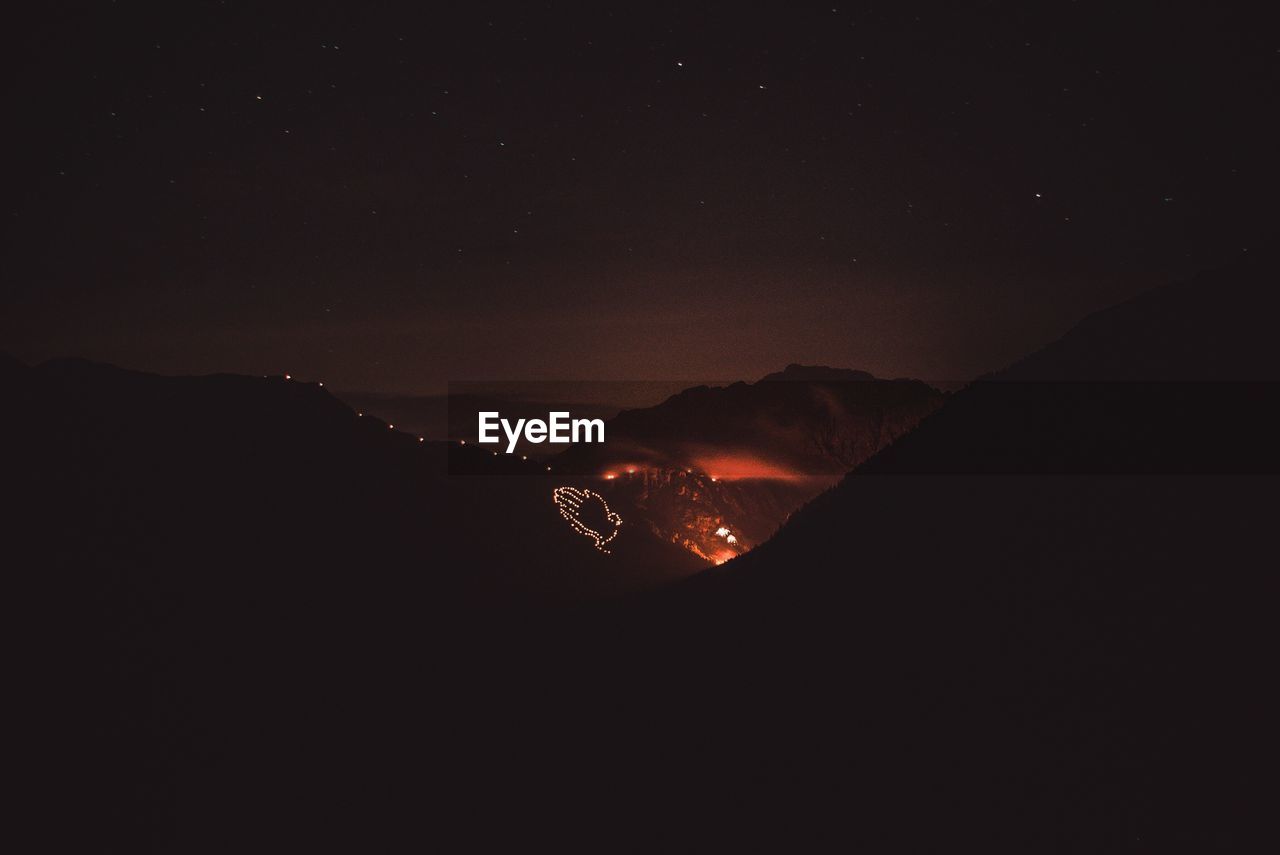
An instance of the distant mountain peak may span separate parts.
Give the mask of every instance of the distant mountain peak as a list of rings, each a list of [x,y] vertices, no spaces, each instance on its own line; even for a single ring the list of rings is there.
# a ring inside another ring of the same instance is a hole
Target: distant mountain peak
[[[765,376],[758,382],[791,381],[804,381],[808,382],[823,381],[841,382],[862,381],[871,381],[876,379],[871,373],[859,370],[836,368],[825,366],[813,366],[791,363],[782,372],[775,372]]]

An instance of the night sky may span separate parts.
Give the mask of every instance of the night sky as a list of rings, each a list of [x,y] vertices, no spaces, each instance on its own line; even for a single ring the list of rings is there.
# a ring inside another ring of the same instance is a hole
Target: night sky
[[[1114,2],[779,5],[599,4],[595,7],[407,4],[100,3],[26,11],[6,22],[5,268],[0,347],[27,361],[78,355],[157,372],[291,373],[341,389],[429,394],[451,379],[755,378],[792,362],[821,363],[934,380],[962,380],[1001,366],[1062,333],[1083,315],[1163,282],[1267,248],[1275,228],[1275,97],[1280,46],[1274,30],[1218,3],[1119,9]]]

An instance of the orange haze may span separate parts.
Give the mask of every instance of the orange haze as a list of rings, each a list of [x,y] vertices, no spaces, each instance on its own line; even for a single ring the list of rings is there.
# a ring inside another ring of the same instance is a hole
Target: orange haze
[[[695,469],[705,472],[720,480],[766,479],[777,480],[799,480],[803,474],[756,456],[744,454],[710,454],[692,458],[692,464]]]

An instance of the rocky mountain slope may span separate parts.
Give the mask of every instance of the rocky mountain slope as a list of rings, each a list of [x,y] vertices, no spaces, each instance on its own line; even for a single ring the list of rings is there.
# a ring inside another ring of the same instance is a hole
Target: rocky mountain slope
[[[724,387],[696,386],[649,408],[625,410],[606,424],[606,444],[576,446],[554,459],[556,469],[594,479],[597,488],[648,526],[658,538],[679,545],[706,561],[718,564],[742,554],[769,537],[791,512],[835,482],[840,476],[907,432],[943,401],[942,393],[917,380],[878,380],[866,372],[793,364],[752,384],[741,382]]]

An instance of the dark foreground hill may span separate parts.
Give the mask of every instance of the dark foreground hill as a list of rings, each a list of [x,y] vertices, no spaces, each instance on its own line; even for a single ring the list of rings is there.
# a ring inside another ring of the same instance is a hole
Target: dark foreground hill
[[[273,848],[243,840],[293,797],[302,799],[310,767],[360,755],[362,742],[389,731],[407,739],[421,734],[382,722],[393,701],[369,693],[408,691],[423,717],[442,713],[441,669],[470,661],[507,632],[530,609],[601,596],[694,573],[702,563],[634,527],[625,527],[606,556],[561,520],[551,494],[562,481],[532,462],[419,440],[375,418],[359,415],[317,385],[278,377],[159,377],[76,360],[55,361],[32,369],[8,358],[0,367],[6,488],[14,500],[6,520],[4,556],[20,666],[10,689],[31,761],[18,769],[32,803],[53,810],[40,825],[53,850],[88,844],[105,851],[202,851],[202,847]],[[217,804],[222,821],[202,813]]]
[[[832,815],[915,848],[953,847],[1044,852],[1249,851],[1271,835],[1265,820],[1275,767],[1272,688],[1263,677],[1279,638],[1271,612],[1280,588],[1273,569],[1280,421],[1280,349],[1270,331],[1277,308],[1274,273],[1259,265],[1239,265],[1153,292],[1087,319],[1058,343],[954,395],[942,409],[797,514],[773,540],[693,586],[687,596],[746,634],[755,626],[753,679],[780,687],[797,720],[814,729],[819,764],[832,773]]]

